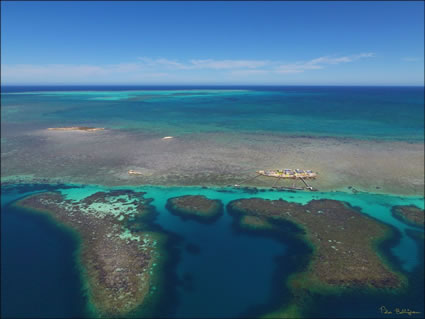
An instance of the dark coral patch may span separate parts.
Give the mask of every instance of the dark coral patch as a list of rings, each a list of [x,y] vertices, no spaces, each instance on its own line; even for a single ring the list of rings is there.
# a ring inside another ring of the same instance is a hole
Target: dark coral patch
[[[407,205],[409,206],[396,206],[392,208],[392,215],[396,218],[407,224],[415,226],[424,228],[425,223],[424,214],[424,210],[412,205]]]
[[[395,273],[383,262],[374,249],[375,243],[380,239],[388,237],[388,233],[392,232],[391,228],[361,213],[339,201],[331,200],[314,200],[305,205],[279,200],[267,200],[254,198],[231,201],[228,206],[229,213],[234,216],[238,216],[241,227],[276,229],[275,221],[286,221],[298,226],[305,239],[312,245],[314,252],[308,273],[302,280],[304,285],[307,278],[310,283],[342,287],[349,287],[370,286],[380,288],[394,288],[402,286],[402,279]]]
[[[173,214],[179,216],[185,220],[190,219],[198,221],[204,223],[212,223],[222,216],[223,212],[223,205],[220,200],[213,200],[201,195],[188,195],[184,196],[171,198],[167,200],[166,208]]]

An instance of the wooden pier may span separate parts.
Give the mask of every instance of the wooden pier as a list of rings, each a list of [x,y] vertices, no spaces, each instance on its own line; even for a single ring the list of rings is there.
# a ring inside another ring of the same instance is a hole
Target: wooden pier
[[[310,190],[311,191],[315,190],[316,189],[312,189],[314,188],[308,184],[303,177],[298,178],[305,184],[306,188]]]

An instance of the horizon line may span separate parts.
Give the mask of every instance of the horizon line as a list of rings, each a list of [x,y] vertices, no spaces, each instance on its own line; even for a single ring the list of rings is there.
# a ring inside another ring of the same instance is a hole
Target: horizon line
[[[124,84],[118,83],[114,84],[108,83],[84,83],[80,84],[72,83],[51,83],[53,84],[45,83],[41,84],[37,83],[12,83],[4,84],[0,84],[1,87],[14,86],[145,86],[149,87],[160,86],[172,86],[176,87],[193,86],[222,86],[224,87],[229,86],[229,87],[233,86],[258,87],[264,86],[271,87],[294,86],[299,86],[334,87],[424,87],[425,84],[227,84],[229,83],[223,84],[204,84],[206,83],[196,84],[191,83],[185,84],[175,84],[171,83],[163,84]]]

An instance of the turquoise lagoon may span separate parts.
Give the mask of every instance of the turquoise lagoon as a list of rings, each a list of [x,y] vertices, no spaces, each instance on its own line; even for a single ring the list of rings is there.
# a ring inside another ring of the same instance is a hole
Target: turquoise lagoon
[[[391,215],[391,206],[412,204],[424,208],[424,200],[420,197],[403,197],[365,193],[352,194],[340,192],[281,192],[259,189],[255,195],[243,189],[221,188],[139,186],[126,188],[146,192],[146,197],[154,199],[152,204],[159,213],[155,222],[168,231],[178,235],[183,239],[178,248],[180,256],[171,270],[177,275],[178,282],[173,283],[177,298],[167,316],[180,318],[187,317],[202,318],[255,316],[268,309],[272,310],[278,300],[283,303],[289,296],[282,281],[281,289],[276,289],[276,277],[282,280],[295,270],[290,267],[285,268],[285,259],[290,257],[291,242],[284,243],[268,238],[238,233],[232,227],[232,219],[226,212],[219,220],[209,226],[195,221],[185,221],[169,213],[165,207],[166,200],[171,197],[192,194],[201,194],[213,199],[219,199],[226,205],[229,201],[240,198],[258,197],[269,199],[283,199],[303,204],[313,199],[332,199],[344,201],[373,217],[396,228],[400,233],[400,241],[387,252],[394,263],[416,283],[405,296],[370,296],[358,294],[342,297],[323,298],[311,309],[313,317],[330,315],[334,317],[345,316],[380,317],[379,308],[383,302],[390,307],[406,307],[423,313],[424,307],[420,297],[423,292],[423,255],[418,248],[419,243],[406,235],[406,229],[422,230],[401,223]],[[10,206],[14,200],[35,192],[57,190],[70,199],[79,200],[96,192],[123,188],[119,187],[109,188],[96,185],[11,185],[2,188],[2,317],[79,317],[85,315],[85,299],[78,272],[74,264],[74,255],[77,245],[71,235],[64,233],[46,219],[36,214],[21,211]],[[353,304],[353,300],[365,304],[361,309]]]

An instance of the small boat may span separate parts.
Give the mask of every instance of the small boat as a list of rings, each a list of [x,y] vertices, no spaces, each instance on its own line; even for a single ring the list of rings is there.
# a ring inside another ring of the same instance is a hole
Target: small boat
[[[270,177],[280,178],[291,179],[297,179],[301,178],[304,179],[312,179],[316,178],[317,175],[318,174],[310,170],[294,169],[296,170],[290,169],[284,169],[282,170],[260,170],[256,172],[259,175]]]

